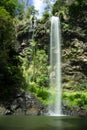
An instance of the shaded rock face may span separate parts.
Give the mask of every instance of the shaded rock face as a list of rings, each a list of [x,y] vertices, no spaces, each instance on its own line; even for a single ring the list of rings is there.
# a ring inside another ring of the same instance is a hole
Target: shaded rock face
[[[87,64],[87,12],[86,7],[87,9],[87,5],[85,2],[83,5],[79,4],[77,9],[77,6],[74,5],[77,3],[74,3],[69,6],[69,15],[67,15],[68,19],[61,19],[62,35],[62,53],[61,51],[62,59],[62,78],[63,88],[66,89],[76,89],[80,84],[87,83],[87,72],[86,68]],[[77,11],[74,10],[78,10],[78,14]],[[75,8],[72,8],[73,7]]]
[[[36,23],[35,27],[33,23],[31,22],[33,21],[28,21],[20,24],[16,26],[16,33],[18,44],[18,50],[20,55],[25,56],[24,53],[25,49],[27,49],[31,46],[30,43],[31,41],[35,40],[37,43],[37,48],[39,49],[43,49],[48,52],[49,44],[50,38],[49,40],[50,36],[49,34],[50,32],[50,22],[49,20],[45,22],[44,22],[40,20],[37,20],[35,21]]]
[[[24,53],[25,50],[23,50],[29,48],[29,44],[32,40],[32,38],[34,35],[34,31],[35,29],[32,25],[31,21],[27,21],[27,22],[20,23],[20,24],[16,26],[16,33],[17,39],[18,51],[20,55],[25,56]]]
[[[62,111],[64,115],[75,116],[83,117],[87,117],[87,110],[82,107],[74,106],[73,107],[71,106],[72,107],[64,106],[62,107]]]
[[[4,108],[2,112],[2,114],[11,115],[44,115],[46,112],[46,107],[40,102],[38,100],[33,94],[27,94],[26,92],[22,92],[21,94],[20,92],[13,102],[10,103],[10,101],[8,105],[7,103],[6,109]]]
[[[82,84],[86,82],[87,82],[87,73],[86,69],[87,63],[87,43],[82,42],[84,41],[80,41],[77,39],[73,39],[70,44],[66,47],[63,47],[62,52],[62,79],[63,87],[67,89],[67,88],[71,89],[75,89],[75,87],[76,87],[80,84]]]

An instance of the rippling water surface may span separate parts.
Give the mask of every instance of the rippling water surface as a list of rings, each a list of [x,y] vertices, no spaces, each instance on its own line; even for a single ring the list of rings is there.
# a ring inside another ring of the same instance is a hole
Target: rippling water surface
[[[86,130],[87,128],[87,118],[70,117],[69,116],[68,117],[66,116],[59,117],[53,116],[55,117],[49,116],[1,116],[0,119],[0,130]]]

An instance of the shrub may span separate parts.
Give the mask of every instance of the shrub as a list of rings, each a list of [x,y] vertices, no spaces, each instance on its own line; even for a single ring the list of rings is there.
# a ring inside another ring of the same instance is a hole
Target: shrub
[[[46,100],[48,98],[49,92],[48,91],[44,89],[40,89],[39,91],[38,89],[37,96],[43,98],[41,99]]]
[[[35,82],[31,82],[29,85],[28,89],[26,90],[31,92],[33,93],[36,93],[37,91],[37,84]]]
[[[62,97],[64,101],[65,100],[68,100],[69,102],[65,105],[70,106],[80,106],[78,107],[83,106],[83,107],[87,106],[86,103],[87,105],[87,92],[73,92],[67,93],[69,92],[64,92]]]

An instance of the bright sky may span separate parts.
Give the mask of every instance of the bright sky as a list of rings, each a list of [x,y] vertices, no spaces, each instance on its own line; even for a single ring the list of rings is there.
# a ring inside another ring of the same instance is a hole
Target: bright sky
[[[25,8],[26,6],[27,5],[34,6],[37,11],[38,9],[39,15],[40,16],[38,16],[39,18],[44,11],[44,9],[45,5],[43,1],[45,0],[19,0],[21,3],[21,1],[25,3]]]
[[[44,2],[49,1],[51,3],[55,3],[49,0],[29,0],[29,5],[34,5],[36,10],[40,11],[39,12],[39,18],[41,16],[44,11],[45,6],[46,8],[46,3]],[[55,1],[57,0],[52,0]]]
[[[41,15],[44,10],[45,4],[44,6],[43,0],[33,0],[34,5],[36,10],[40,11],[39,12],[39,16],[41,16]]]
[[[39,13],[39,16],[41,16],[41,15],[44,11],[45,6],[46,8],[46,3],[44,2],[48,2],[51,6],[52,5],[57,1],[55,0],[50,0],[52,1],[48,0],[30,0],[34,2],[33,3],[37,11],[38,9]]]

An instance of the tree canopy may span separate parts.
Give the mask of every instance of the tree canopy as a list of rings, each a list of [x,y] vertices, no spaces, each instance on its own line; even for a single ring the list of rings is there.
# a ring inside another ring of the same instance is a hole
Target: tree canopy
[[[24,80],[22,73],[20,69],[20,64],[18,55],[16,47],[16,41],[15,28],[14,28],[12,16],[14,15],[14,7],[13,10],[11,5],[13,5],[13,6],[16,4],[12,4],[13,2],[9,0],[8,0],[6,4],[5,2],[7,1],[3,0],[4,1],[0,1],[0,5],[1,3],[2,5],[0,8],[0,102],[4,102],[3,103],[8,100],[13,99],[16,95],[17,91],[21,90],[19,89],[25,86],[23,84],[25,83]],[[10,5],[9,2],[12,2]],[[6,6],[9,5],[8,7]],[[10,7],[11,6],[11,9]]]
[[[1,0],[0,3],[0,7],[2,7],[8,11],[6,12],[9,12],[12,17],[15,17],[15,15],[20,14],[23,10],[23,4],[19,3],[18,0]]]

